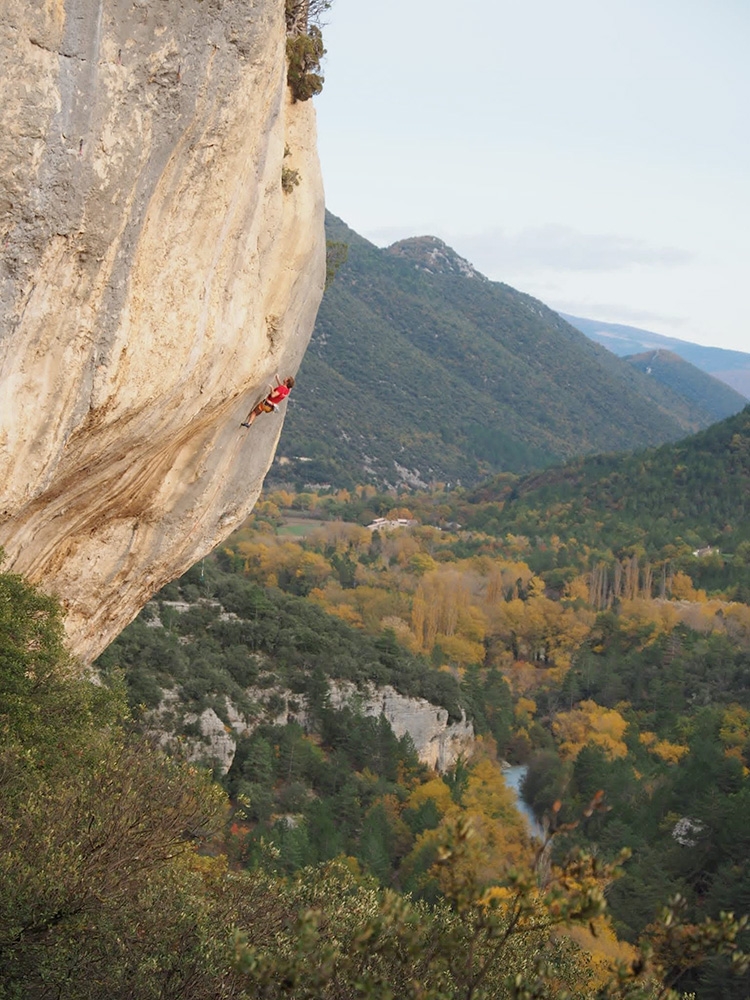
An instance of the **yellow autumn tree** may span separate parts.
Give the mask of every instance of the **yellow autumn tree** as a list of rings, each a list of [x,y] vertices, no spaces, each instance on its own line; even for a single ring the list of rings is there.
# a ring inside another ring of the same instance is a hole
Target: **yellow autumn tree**
[[[438,827],[424,831],[416,838],[413,848],[404,862],[403,872],[407,875],[423,864],[422,859],[430,856],[445,839],[446,831],[453,829],[459,820],[470,823],[472,836],[460,861],[463,874],[469,874],[481,884],[490,886],[510,869],[532,860],[532,850],[525,820],[516,809],[514,795],[505,783],[502,770],[490,751],[479,740],[474,758],[468,763],[468,778],[457,802],[452,796],[446,783],[437,778],[415,789],[409,797],[408,808],[417,808],[431,798],[441,817]],[[437,881],[455,876],[455,872],[443,872]]]
[[[399,520],[397,519],[413,520],[414,516],[411,510],[405,507],[394,507],[385,515],[387,520]]]
[[[666,609],[663,603],[639,597],[621,599],[619,611],[619,622],[621,630],[638,648],[642,649],[654,643],[659,636],[665,632],[671,631],[676,623],[674,609]]]
[[[704,590],[696,590],[689,575],[681,571],[677,571],[671,579],[671,597],[676,600],[701,601],[705,601],[707,596]]]
[[[723,621],[726,632],[732,638],[750,648],[750,605],[734,602],[723,606]]]
[[[557,713],[552,723],[553,732],[558,742],[560,753],[565,759],[574,759],[585,745],[590,744],[600,747],[610,759],[623,758],[627,755],[627,747],[622,738],[627,728],[627,722],[618,711],[600,706],[592,700],[585,700],[580,703],[578,707],[568,712]]]
[[[331,565],[325,557],[314,551],[303,551],[299,558],[291,562],[290,567],[296,579],[310,587],[318,586],[331,576],[333,572]]]
[[[726,755],[735,757],[741,761],[746,773],[748,773],[746,755],[746,749],[750,744],[750,712],[737,703],[732,703],[725,710],[719,732],[719,736],[724,747]]]
[[[478,881],[489,885],[510,869],[520,864],[531,860],[532,852],[526,821],[517,810],[515,796],[507,786],[499,763],[489,754],[484,754],[480,746],[479,758],[470,765],[468,782],[461,798],[461,813],[471,824],[474,835],[466,860],[472,867]]]
[[[464,573],[450,565],[426,573],[422,578],[413,598],[411,616],[414,633],[420,648],[428,653],[434,647],[437,635],[446,636],[453,636],[456,632],[461,613],[469,607],[470,593]]]
[[[322,525],[309,534],[306,540],[306,545],[313,547],[320,551],[332,548],[339,553],[349,550],[355,553],[361,553],[369,547],[372,537],[367,528],[360,525],[339,521],[333,521]]]
[[[517,700],[514,709],[514,715],[519,725],[527,727],[532,721],[537,709],[537,705],[535,700],[521,696]]]
[[[592,974],[591,987],[604,987],[611,979],[612,967],[618,963],[629,965],[635,958],[637,953],[635,947],[627,942],[618,939],[607,913],[594,918],[587,927],[581,925],[567,928],[562,932],[591,957],[591,970]]]
[[[290,492],[286,490],[279,490],[271,492],[268,496],[268,499],[280,508],[289,508],[292,506],[294,499],[294,495]]]
[[[363,627],[362,617],[348,598],[352,591],[343,589],[336,581],[328,581],[325,588],[313,588],[308,595],[309,599],[323,608],[326,612],[335,616],[355,627]]]
[[[433,801],[441,817],[458,812],[458,805],[453,801],[448,785],[440,777],[436,776],[430,780],[416,786],[411,793],[407,801],[407,807],[414,810],[418,809],[429,800]]]
[[[645,730],[639,734],[639,741],[648,748],[649,752],[666,763],[673,764],[679,763],[680,759],[689,753],[689,747],[685,745],[672,743],[664,739],[659,739],[656,733]]]
[[[365,585],[357,587],[350,591],[355,608],[360,616],[367,631],[375,632],[380,631],[382,619],[392,616],[403,618],[409,614],[407,598],[400,591]]]
[[[409,571],[420,577],[426,573],[433,571],[437,568],[437,564],[430,554],[419,551],[411,556],[408,561],[407,567]]]
[[[455,634],[451,636],[438,635],[435,640],[447,663],[460,667],[465,667],[471,664],[482,664],[484,657],[484,648],[482,644],[475,642],[460,635]]]
[[[588,634],[593,623],[593,615],[586,609],[576,611],[544,596],[533,596],[525,600],[515,599],[497,606],[489,624],[490,635],[501,642],[516,660],[525,660],[568,669],[572,655],[580,646]]]
[[[564,599],[574,601],[580,600],[586,602],[589,600],[589,585],[587,577],[582,574],[575,577],[566,584],[564,590]]]
[[[380,625],[383,630],[388,629],[392,631],[400,643],[411,652],[415,653],[419,652],[417,645],[416,639],[407,621],[396,615],[388,615],[381,619]]]
[[[277,585],[278,581],[276,572],[281,562],[277,557],[279,548],[274,537],[266,540],[239,541],[234,551],[244,559],[244,572],[251,578],[266,585],[273,586]],[[300,546],[293,546],[299,555],[303,552]]]
[[[533,573],[525,562],[519,561],[500,562],[491,562],[489,566],[482,567],[480,571],[486,580],[485,600],[490,607],[509,598],[518,597],[519,588],[526,589]]]
[[[384,561],[391,566],[396,565],[402,568],[406,567],[411,559],[419,554],[421,550],[420,543],[410,532],[402,530],[380,532],[381,542],[381,551]]]

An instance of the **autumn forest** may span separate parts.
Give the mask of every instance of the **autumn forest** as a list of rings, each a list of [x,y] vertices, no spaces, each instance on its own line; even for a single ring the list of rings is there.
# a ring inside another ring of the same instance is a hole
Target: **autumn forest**
[[[750,894],[750,408],[689,439],[624,456],[596,456],[521,477],[504,473],[471,490],[435,484],[427,490],[270,484],[248,521],[213,553],[161,591],[99,659],[100,686],[82,678],[63,648],[60,608],[16,576],[0,574],[0,658],[3,679],[1,997],[278,998],[408,997],[417,1000],[542,997],[740,1000],[747,996]],[[446,767],[427,761],[407,729],[396,731],[383,712],[365,707],[389,690],[407,706],[424,705],[465,740]],[[520,795],[536,821],[532,830],[508,781],[511,770],[522,775]]]
[[[585,959],[588,990],[601,987],[613,962],[631,962],[644,937],[658,938],[663,903],[679,897],[682,918],[693,927],[750,909],[747,832],[750,828],[750,545],[743,503],[748,503],[747,411],[687,441],[623,458],[596,458],[523,479],[503,476],[475,490],[378,492],[374,486],[317,490],[269,489],[244,527],[216,552],[160,594],[99,661],[106,676],[123,672],[135,718],[152,719],[165,689],[179,693],[171,708],[177,740],[201,734],[190,720],[210,706],[229,724],[228,701],[258,720],[251,736],[239,738],[232,766],[220,780],[234,805],[223,847],[237,868],[284,879],[343,857],[363,876],[421,906],[434,907],[451,895],[439,862],[445,842],[467,823],[472,836],[463,849],[462,870],[485,893],[540,857],[503,776],[507,765],[523,766],[522,795],[551,838],[544,863],[554,865],[587,850],[604,866],[622,866],[606,883],[606,913],[564,935]],[[476,740],[447,772],[437,773],[421,763],[408,736],[397,738],[386,721],[333,702],[329,693],[337,684],[385,686],[445,708],[448,720],[470,720]],[[730,956],[712,953],[701,965],[672,958],[681,989],[706,997],[745,997],[745,980],[729,975]],[[706,463],[703,503],[684,484]],[[617,522],[619,545],[608,544],[608,529]],[[670,517],[653,516],[660,502]]]

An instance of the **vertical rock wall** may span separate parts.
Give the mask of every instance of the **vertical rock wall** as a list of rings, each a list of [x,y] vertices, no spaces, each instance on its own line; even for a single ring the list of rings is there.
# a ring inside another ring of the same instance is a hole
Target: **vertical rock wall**
[[[282,427],[279,414],[262,417],[248,433],[237,426],[275,373],[295,374],[311,332],[324,281],[323,203],[312,102],[292,103],[286,84],[284,0],[4,0],[0,12],[0,539],[7,555],[3,568],[24,573],[64,599],[72,648],[86,660],[94,657],[162,584],[178,575],[226,536],[252,510]],[[281,189],[282,166],[298,171],[301,183],[286,195]]]

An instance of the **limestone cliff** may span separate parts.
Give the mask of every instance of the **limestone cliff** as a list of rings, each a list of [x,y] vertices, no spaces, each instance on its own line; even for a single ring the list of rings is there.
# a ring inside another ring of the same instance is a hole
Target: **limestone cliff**
[[[67,607],[71,648],[88,660],[97,654],[160,586],[186,569],[230,532],[252,508],[273,455],[282,422],[276,413],[258,420],[249,433],[238,426],[275,372],[295,373],[311,332],[324,280],[323,198],[317,156],[312,102],[293,103],[286,85],[284,0],[6,0],[0,8],[0,244],[0,542],[7,556],[4,568],[24,573],[61,597]],[[298,171],[300,183],[287,194],[281,188],[282,166]]]
[[[461,721],[451,722],[447,710],[429,703],[424,698],[411,698],[400,694],[390,686],[378,688],[370,684],[364,694],[356,691],[353,685],[340,682],[332,688],[331,701],[335,708],[350,703],[366,716],[385,716],[397,737],[409,734],[421,761],[436,770],[443,772],[454,766],[459,758],[470,750],[474,740],[473,724],[463,715]]]
[[[211,762],[225,775],[234,759],[237,736],[250,734],[262,720],[281,727],[292,720],[307,729],[310,721],[305,697],[280,687],[262,689],[248,689],[245,693],[253,699],[257,709],[252,717],[244,715],[226,698],[225,723],[213,708],[206,708],[201,713],[185,712],[181,705],[179,688],[164,691],[160,706],[150,713],[149,726],[165,746],[174,746],[180,743],[186,758]],[[474,742],[474,726],[464,715],[460,721],[450,721],[447,710],[423,699],[404,696],[390,686],[379,687],[368,683],[360,690],[351,682],[334,681],[329,684],[332,707],[338,709],[348,706],[360,715],[378,717],[383,713],[398,739],[409,733],[421,762],[442,773],[454,766],[459,758],[469,754]],[[185,723],[197,724],[201,735],[190,738],[176,734],[184,729]],[[281,702],[281,708],[270,709],[271,701]]]

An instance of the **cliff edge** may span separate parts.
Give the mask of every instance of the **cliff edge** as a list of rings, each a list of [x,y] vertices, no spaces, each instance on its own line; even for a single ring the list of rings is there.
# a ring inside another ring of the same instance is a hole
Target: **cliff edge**
[[[71,649],[88,661],[98,654],[161,585],[177,576],[225,537],[252,510],[282,428],[280,415],[263,416],[248,432],[238,426],[276,372],[294,375],[308,342],[321,296],[325,269],[324,206],[311,101],[293,103],[286,82],[284,2],[278,0],[6,0],[0,11],[0,245],[0,544],[6,551],[5,569],[22,572],[64,601]],[[285,193],[280,180],[285,167],[298,173],[299,183]]]

